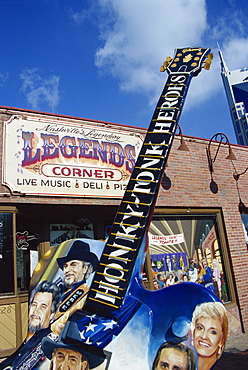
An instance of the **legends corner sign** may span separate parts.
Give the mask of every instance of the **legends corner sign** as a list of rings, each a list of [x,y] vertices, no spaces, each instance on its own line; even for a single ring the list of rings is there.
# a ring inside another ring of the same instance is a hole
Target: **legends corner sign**
[[[3,183],[14,193],[35,195],[62,196],[108,197],[121,198],[123,194],[132,171],[143,139],[138,135],[116,129],[98,126],[93,122],[77,122],[25,116],[12,116],[10,120],[5,122],[4,133],[3,172]]]

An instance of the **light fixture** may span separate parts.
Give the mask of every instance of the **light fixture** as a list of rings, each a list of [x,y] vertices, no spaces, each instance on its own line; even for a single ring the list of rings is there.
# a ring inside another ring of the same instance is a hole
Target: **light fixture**
[[[177,128],[179,132],[178,134],[180,137],[180,144],[178,148],[177,149],[177,150],[184,151],[189,151],[189,150],[188,146],[187,146],[182,134],[182,130],[180,125],[177,123],[176,122],[176,126],[175,133],[176,133]],[[165,167],[168,167],[168,163],[167,161]]]
[[[177,123],[176,131],[178,129],[179,129],[180,141],[180,146],[176,149],[178,150],[185,151],[189,151],[189,150],[188,146],[187,146],[182,134],[182,130],[180,125]]]
[[[239,206],[238,204],[239,212],[242,214],[248,214],[248,206],[247,208],[241,199],[239,187],[238,181],[240,176],[241,176],[247,172],[248,168],[248,166],[243,172],[239,173],[236,172],[236,169],[234,174],[233,175],[233,176],[236,181],[237,190],[239,195]]]
[[[239,212],[242,214],[248,214],[248,209],[245,205],[241,199],[240,197],[239,206],[238,204]]]
[[[221,144],[228,145],[229,153],[226,159],[232,160],[236,160],[236,158],[231,148],[229,139],[228,138],[224,133],[216,133],[216,134],[212,136],[206,149],[209,168],[210,172],[212,173],[214,172],[213,165],[217,157]],[[211,145],[213,140],[218,141],[219,143],[215,153],[213,157],[211,155]]]
[[[236,181],[238,181],[239,177],[247,172],[248,168],[248,166],[244,171],[238,174],[236,171],[233,175],[233,176]]]

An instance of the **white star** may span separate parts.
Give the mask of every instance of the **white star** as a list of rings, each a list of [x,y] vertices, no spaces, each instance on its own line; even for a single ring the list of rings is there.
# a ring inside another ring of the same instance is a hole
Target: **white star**
[[[86,341],[84,343],[88,344],[92,344],[93,343],[90,339],[89,336]]]
[[[91,322],[95,317],[97,315],[94,314],[92,315],[86,315],[87,318],[90,319]]]
[[[95,324],[89,324],[86,328],[85,332],[88,332],[90,329],[93,333],[94,331],[95,327],[99,326]]]
[[[81,339],[85,340],[84,333],[84,331],[79,331]]]
[[[106,327],[103,329],[104,331],[109,329],[113,329],[113,328],[116,324],[117,323],[113,320],[110,322],[104,323],[102,324]]]

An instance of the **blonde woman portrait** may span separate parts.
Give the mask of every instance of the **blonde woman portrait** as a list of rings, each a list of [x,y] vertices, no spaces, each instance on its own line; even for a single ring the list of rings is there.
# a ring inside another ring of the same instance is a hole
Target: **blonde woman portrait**
[[[219,302],[207,302],[196,306],[192,319],[193,344],[198,355],[198,370],[210,370],[215,363],[220,357],[224,350],[228,334],[228,321],[225,307]]]

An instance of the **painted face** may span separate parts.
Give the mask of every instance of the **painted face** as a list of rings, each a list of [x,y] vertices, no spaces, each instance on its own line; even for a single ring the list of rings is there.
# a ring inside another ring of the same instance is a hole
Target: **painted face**
[[[157,366],[154,370],[187,370],[188,366],[187,354],[184,352],[177,349],[171,348],[164,348],[161,352],[159,360]]]
[[[158,290],[159,289],[159,285],[157,281],[154,281],[153,284],[155,290]]]
[[[73,350],[61,348],[58,348],[53,355],[52,361],[53,365],[52,369],[55,370],[83,370],[87,368],[87,361],[82,361],[82,355],[78,352]]]
[[[208,317],[200,317],[196,322],[194,332],[194,346],[199,356],[205,357],[209,357],[213,355],[218,353],[219,346],[223,346],[223,334],[222,329],[221,322],[218,318],[212,317],[214,318]]]
[[[36,293],[31,304],[29,311],[29,332],[34,333],[39,329],[43,329],[49,327],[50,321],[54,314],[52,312],[51,314],[52,302],[52,293],[46,292],[40,292]]]
[[[208,263],[207,260],[202,260],[202,264],[204,268],[208,267]]]
[[[85,274],[87,271],[88,267],[86,264],[83,268],[83,262],[78,260],[73,260],[66,262],[63,266],[63,272],[65,276],[65,284],[68,288],[69,287],[74,283],[76,283],[84,279]]]

